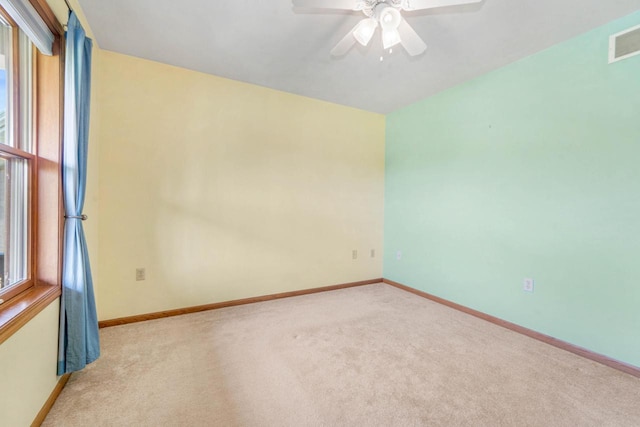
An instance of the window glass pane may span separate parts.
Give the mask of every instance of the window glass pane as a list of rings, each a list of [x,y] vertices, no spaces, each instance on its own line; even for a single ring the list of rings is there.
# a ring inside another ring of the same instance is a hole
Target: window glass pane
[[[33,45],[26,35],[20,30],[19,33],[19,76],[20,118],[20,140],[18,143],[18,148],[33,154],[33,124],[32,120],[33,116],[33,52],[32,47]]]
[[[11,129],[9,125],[10,121],[10,108],[11,88],[10,84],[11,78],[10,74],[11,68],[12,48],[12,28],[0,19],[0,143],[9,145],[13,145],[10,140],[10,131]]]
[[[27,279],[28,251],[28,191],[29,165],[27,159],[12,157],[10,158],[0,158],[0,248],[2,263],[0,267],[2,272],[0,288],[4,289]]]
[[[5,256],[7,244],[7,217],[6,213],[7,203],[7,187],[6,172],[7,168],[5,159],[0,158],[0,289],[6,288],[5,281]]]
[[[6,283],[10,286],[19,282],[27,278],[28,238],[28,167],[28,161],[24,159],[13,158],[8,162],[9,196],[9,206],[8,213],[10,216],[9,221],[8,238],[8,259],[5,260],[5,270]]]

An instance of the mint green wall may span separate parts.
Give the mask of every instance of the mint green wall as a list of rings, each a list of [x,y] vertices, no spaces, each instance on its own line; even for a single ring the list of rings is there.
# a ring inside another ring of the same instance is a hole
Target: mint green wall
[[[640,55],[611,65],[607,64],[608,36],[640,23],[640,11],[387,116],[384,277],[391,279],[640,367]],[[524,277],[535,279],[535,292],[529,295],[521,290]],[[402,251],[402,259],[396,260],[397,251]]]

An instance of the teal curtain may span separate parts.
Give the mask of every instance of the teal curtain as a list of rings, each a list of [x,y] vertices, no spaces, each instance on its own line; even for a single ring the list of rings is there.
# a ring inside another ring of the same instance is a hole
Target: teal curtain
[[[64,127],[62,172],[65,215],[63,251],[62,293],[60,317],[60,330],[58,364],[58,375],[83,369],[87,364],[96,360],[100,354],[98,326],[90,264],[82,221],[87,218],[82,213],[85,197],[90,101],[92,42],[86,35],[74,12],[71,12],[67,26],[66,41],[64,109]]]

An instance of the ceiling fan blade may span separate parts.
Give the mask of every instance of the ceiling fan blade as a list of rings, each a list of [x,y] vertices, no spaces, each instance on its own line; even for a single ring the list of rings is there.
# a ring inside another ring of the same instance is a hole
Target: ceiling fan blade
[[[353,33],[354,31],[362,21],[360,21],[353,29],[349,31],[343,39],[339,41],[336,45],[331,51],[331,55],[336,56],[341,56],[347,53],[352,46],[356,43],[356,39]]]
[[[425,51],[427,47],[425,43],[415,31],[407,22],[404,18],[402,20],[398,28],[401,39],[401,44],[406,50],[410,56],[416,56],[421,54]]]
[[[402,3],[402,9],[409,11],[429,9],[450,6],[464,5],[467,4],[479,3],[483,0],[404,0]]]
[[[353,10],[359,10],[359,5],[360,1],[356,0],[293,0],[293,7],[310,8],[334,9]]]

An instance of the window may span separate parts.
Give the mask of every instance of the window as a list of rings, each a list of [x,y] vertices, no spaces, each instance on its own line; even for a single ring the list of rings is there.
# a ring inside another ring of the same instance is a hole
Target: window
[[[12,25],[8,17],[0,14],[0,298],[5,300],[22,291],[33,283],[29,267],[32,256],[30,249],[31,226],[30,225],[33,189],[34,160],[32,134],[33,54],[31,43],[21,30]]]
[[[7,339],[41,311],[58,298],[61,292],[61,257],[62,221],[61,177],[62,91],[62,70],[61,39],[64,31],[45,0],[0,0],[0,94],[0,344]]]

